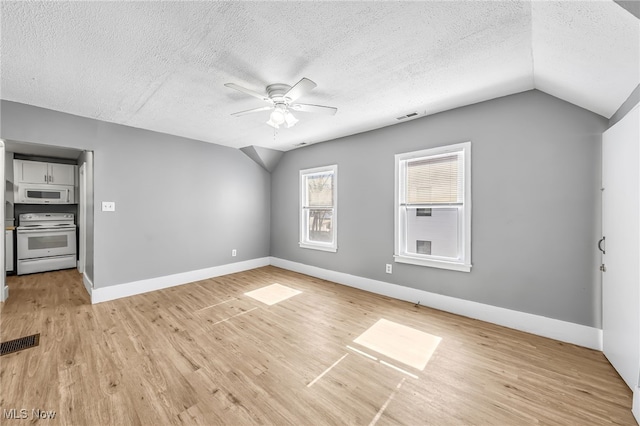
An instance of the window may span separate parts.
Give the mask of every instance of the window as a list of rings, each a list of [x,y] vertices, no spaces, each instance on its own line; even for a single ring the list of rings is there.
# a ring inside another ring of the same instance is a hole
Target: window
[[[396,155],[395,236],[394,260],[399,262],[469,272],[471,268],[471,188],[470,176],[471,142],[463,143]]]
[[[337,251],[337,234],[336,229],[337,207],[337,165],[328,166],[300,171],[300,189],[301,193],[300,220],[300,247],[335,252]]]

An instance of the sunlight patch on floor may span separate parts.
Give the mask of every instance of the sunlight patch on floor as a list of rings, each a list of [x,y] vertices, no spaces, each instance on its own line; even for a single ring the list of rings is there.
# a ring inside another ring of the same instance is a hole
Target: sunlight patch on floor
[[[381,319],[353,341],[358,344],[416,369],[423,370],[440,342],[442,338],[415,329],[407,326],[383,319]]]
[[[245,293],[245,295],[268,305],[273,305],[299,294],[303,292],[276,283],[256,290]]]
[[[203,320],[212,325],[216,325],[227,321],[230,319],[246,314],[258,308],[257,304],[253,301],[245,299],[229,299],[222,303],[218,303],[195,312],[196,315]]]

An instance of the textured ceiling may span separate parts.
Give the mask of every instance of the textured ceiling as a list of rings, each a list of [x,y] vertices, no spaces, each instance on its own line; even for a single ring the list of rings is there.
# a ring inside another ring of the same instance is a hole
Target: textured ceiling
[[[613,1],[601,1],[530,2],[526,1],[358,2],[2,2],[1,98],[92,118],[240,148],[252,145],[289,151],[298,143],[314,143],[398,123],[396,117],[417,111],[420,116],[535,88],[609,118],[640,82],[640,21]],[[272,83],[294,84],[304,76],[316,82],[318,87],[298,101],[338,107],[335,117],[295,112],[300,121],[294,128],[276,130],[266,125],[269,111],[233,118],[230,113],[263,106],[260,100],[223,86],[232,82],[262,93]]]

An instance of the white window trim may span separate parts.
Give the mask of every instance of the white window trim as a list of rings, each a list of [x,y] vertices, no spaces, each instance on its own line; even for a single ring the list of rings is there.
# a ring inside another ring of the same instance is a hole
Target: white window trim
[[[395,155],[394,209],[394,262],[466,272],[470,272],[472,266],[471,260],[471,162],[471,141]],[[462,258],[459,262],[448,260],[440,260],[433,258],[425,258],[421,256],[412,256],[402,253],[402,245],[406,243],[401,233],[407,230],[401,222],[400,203],[401,190],[399,184],[405,180],[400,175],[401,170],[400,162],[421,157],[440,155],[463,151],[464,165],[464,211],[459,234],[462,244]]]
[[[331,252],[337,252],[337,219],[338,207],[337,203],[338,179],[338,165],[330,165],[308,169],[300,170],[299,179],[299,247],[309,249]],[[333,172],[333,221],[332,223],[333,243],[326,243],[305,241],[306,232],[305,225],[305,212],[304,207],[305,193],[305,189],[303,184],[304,176],[328,171]]]

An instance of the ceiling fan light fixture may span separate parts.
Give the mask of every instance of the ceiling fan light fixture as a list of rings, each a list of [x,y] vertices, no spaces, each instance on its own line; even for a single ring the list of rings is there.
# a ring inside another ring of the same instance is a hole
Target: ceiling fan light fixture
[[[294,126],[299,120],[295,118],[291,112],[287,110],[285,114],[285,120],[288,128],[290,128]]]
[[[287,113],[286,108],[280,107],[281,106],[276,106],[276,108],[271,112],[270,117],[270,121],[279,126],[280,125],[286,122],[286,114]]]

